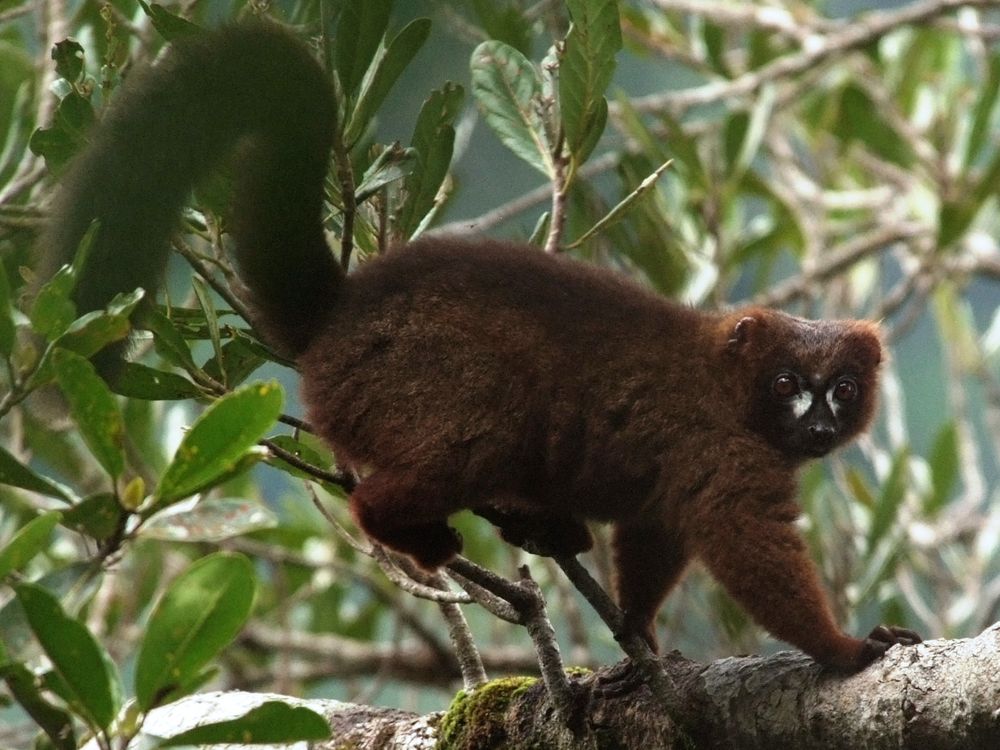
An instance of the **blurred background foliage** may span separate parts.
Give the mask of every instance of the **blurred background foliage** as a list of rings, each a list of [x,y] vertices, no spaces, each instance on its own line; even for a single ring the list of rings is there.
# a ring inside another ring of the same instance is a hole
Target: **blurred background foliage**
[[[889,350],[879,422],[858,445],[802,473],[803,528],[847,630],[862,633],[880,621],[904,624],[930,637],[972,636],[1000,617],[1000,206],[1000,14],[994,1],[728,3],[721,0],[622,0],[619,41],[600,20],[613,2],[391,0],[267,2],[191,1],[164,7],[134,1],[0,0],[0,444],[0,662],[4,680],[0,746],[14,746],[37,729],[17,704],[49,707],[99,729],[128,695],[145,708],[160,702],[149,624],[171,624],[170,585],[180,576],[209,576],[209,589],[252,569],[257,592],[224,588],[246,611],[246,621],[205,625],[219,643],[192,661],[186,691],[204,685],[322,696],[426,710],[443,707],[461,681],[438,607],[403,592],[361,551],[335,477],[304,473],[281,448],[318,467],[335,465],[321,444],[296,427],[295,372],[272,360],[227,302],[224,263],[216,253],[225,224],[221,183],[200,188],[185,225],[162,316],[141,321],[140,362],[123,396],[97,382],[85,359],[96,343],[122,336],[134,299],[75,324],[57,284],[44,305],[25,302],[33,243],[58,174],[133,64],[150,60],[173,35],[243,16],[263,13],[293,24],[318,50],[340,82],[342,137],[329,185],[331,243],[352,234],[356,264],[390,243],[425,232],[468,231],[544,242],[554,236],[569,253],[633,276],[671,297],[708,308],[754,300],[810,317],[866,317],[882,321]],[[542,585],[568,663],[594,665],[619,658],[613,639],[549,561],[502,545],[484,520],[457,517],[469,558],[509,577],[523,561]],[[659,617],[662,644],[697,659],[779,649],[697,568],[670,598]],[[110,658],[105,696],[75,696],[44,633],[33,627],[31,608],[52,606],[53,594],[94,652]],[[526,634],[475,607],[464,608],[489,675],[531,672],[535,661]],[[208,447],[226,435],[209,466],[184,463],[178,445]],[[593,14],[590,37],[570,41],[568,7]],[[608,584],[607,544],[602,536],[587,565]],[[560,76],[552,76],[552,44],[566,44]],[[596,87],[572,113],[573,85]],[[229,438],[234,421],[255,425],[242,441]],[[564,164],[550,160],[562,126]],[[34,694],[24,686],[25,669],[41,676]],[[515,111],[522,124],[505,131],[502,120]],[[526,88],[504,100],[506,85]],[[207,279],[193,284],[190,265]]]

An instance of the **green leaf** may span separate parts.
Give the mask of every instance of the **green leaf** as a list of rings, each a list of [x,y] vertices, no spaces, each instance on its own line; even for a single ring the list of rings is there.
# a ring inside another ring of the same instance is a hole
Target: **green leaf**
[[[124,513],[115,496],[110,493],[100,493],[88,497],[63,513],[62,524],[66,527],[85,535],[99,542],[109,539],[118,529]]]
[[[602,99],[615,69],[615,56],[622,46],[617,2],[613,0],[566,0],[573,24],[565,40],[559,68],[559,97],[561,118],[567,147],[579,164],[586,157],[584,145],[596,141],[595,132],[602,120],[606,120],[606,103]]]
[[[771,230],[764,234],[748,232],[742,243],[731,256],[725,259],[726,267],[732,269],[745,265],[749,259],[762,255],[774,254],[779,250],[789,250],[800,257],[805,247],[805,233],[800,220],[800,215],[789,206],[780,195],[774,192],[771,185],[752,170],[744,172],[739,188],[750,195],[758,197],[767,203],[768,207],[764,213],[772,217]]]
[[[181,37],[204,32],[200,27],[184,18],[170,12],[160,4],[154,3],[150,4],[143,0],[139,0],[140,5],[145,13],[151,20],[154,27],[166,41],[172,41]]]
[[[658,115],[658,121],[666,130],[666,144],[668,154],[674,157],[683,168],[678,170],[695,186],[708,191],[710,183],[708,176],[708,171],[702,161],[698,151],[698,143],[696,138],[686,133],[679,123],[667,113],[663,112]]]
[[[261,347],[253,342],[246,336],[237,334],[235,337],[222,346],[220,354],[206,362],[203,369],[211,377],[217,380],[223,380],[228,386],[233,387],[243,382],[255,371],[268,360]]]
[[[288,435],[277,435],[269,440],[278,447],[292,454],[306,463],[319,468],[326,468],[329,464],[329,460],[325,459],[320,453],[304,443]],[[289,464],[279,457],[268,454],[267,463],[282,470],[291,475],[299,478],[313,480],[313,476],[305,471]]]
[[[51,346],[47,348],[38,367],[29,380],[27,387],[34,388],[48,383],[55,377],[52,358],[57,349],[64,349],[88,358],[110,344],[125,338],[131,330],[129,315],[145,293],[140,289],[132,293],[117,295],[105,310],[92,311],[73,321],[55,340]]]
[[[244,474],[266,458],[266,450],[261,447],[254,447],[225,467],[223,471],[189,494],[191,495],[206,491],[224,484]],[[160,508],[170,503],[159,502],[155,507]]]
[[[540,247],[544,244],[550,225],[551,214],[546,211],[540,215],[527,241],[528,244]]]
[[[132,329],[129,317],[146,294],[141,288],[134,291],[116,295],[103,310],[95,310],[73,321],[69,326],[55,341],[56,345],[85,357],[95,354],[108,345],[125,338]]]
[[[906,494],[906,478],[909,455],[908,451],[902,450],[894,458],[892,466],[874,510],[874,514],[868,536],[868,554],[872,555],[878,543],[890,529],[896,520],[899,509]]]
[[[362,203],[380,190],[386,185],[402,178],[411,173],[418,163],[417,152],[412,148],[403,148],[397,143],[383,150],[365,172],[360,183],[355,192],[357,203]]]
[[[345,140],[350,147],[360,138],[402,72],[409,64],[426,41],[432,24],[428,18],[419,18],[408,24],[391,41],[382,55],[377,58],[370,73],[365,78],[358,101],[345,132]]]
[[[132,329],[127,315],[109,314],[104,311],[93,311],[77,319],[56,339],[55,344],[60,348],[71,351],[85,357],[91,356],[111,343],[124,339]]]
[[[1000,149],[996,149],[982,171],[977,177],[976,183],[971,193],[971,203],[973,207],[973,216],[991,196],[997,194],[997,185],[1000,180]]]
[[[69,298],[75,281],[75,274],[71,266],[62,267],[51,279],[42,286],[32,306],[29,316],[33,329],[51,341],[58,337],[76,319],[76,307]]]
[[[701,31],[704,42],[707,60],[713,71],[726,78],[734,77],[726,60],[726,55],[728,44],[728,35],[720,25],[703,18],[701,22]]]
[[[150,400],[170,400],[195,399],[203,395],[200,389],[191,381],[179,374],[160,370],[135,362],[125,362],[110,386],[115,393],[131,398]]]
[[[941,202],[938,219],[938,231],[936,242],[937,248],[946,248],[963,235],[975,219],[980,207],[967,193],[957,201],[950,200],[946,198]]]
[[[650,190],[668,167],[672,164],[672,160],[661,165],[648,176],[628,195],[614,207],[592,227],[571,244],[567,245],[567,250],[577,247],[594,235],[611,227],[625,216],[629,209],[636,205],[638,200]]]
[[[113,395],[106,384],[98,375],[90,362],[76,353],[63,349],[57,349],[51,357],[57,381],[68,402],[70,411],[84,441],[100,464],[115,481],[120,477],[125,467],[124,448],[125,429],[123,417]]]
[[[127,318],[108,316],[100,311],[94,311],[78,319],[44,351],[38,366],[29,379],[26,388],[31,389],[50,383],[55,377],[53,357],[57,351],[69,351],[87,358],[106,346],[127,336],[130,330],[130,325]]]
[[[95,117],[93,107],[89,101],[78,93],[72,92],[62,99],[56,111],[55,121],[58,128],[69,136],[73,144],[82,145],[88,132],[94,121]]]
[[[173,459],[162,476],[154,494],[158,504],[166,504],[191,495],[213,484],[229,473],[275,422],[280,414],[283,401],[283,391],[276,381],[250,384],[237,389],[218,400],[206,409],[184,437]]]
[[[892,61],[892,69],[899,72],[887,74],[886,78],[896,78],[896,84],[892,93],[894,103],[905,117],[917,117],[924,95],[932,91],[936,102],[943,104],[950,96],[957,76],[949,69],[963,64],[959,59],[968,53],[961,49],[962,44],[958,35],[944,34],[937,28],[916,26],[906,31],[898,59]]]
[[[355,95],[380,46],[388,26],[392,0],[366,0],[362,2],[347,2],[342,5],[335,40],[335,62],[337,72],[344,95],[349,99]]]
[[[211,499],[201,501],[193,508],[169,507],[151,517],[141,528],[142,537],[181,542],[217,542],[263,529],[274,528],[278,525],[277,516],[258,502],[236,499]]]
[[[967,168],[975,165],[982,150],[986,144],[990,142],[989,137],[992,131],[993,118],[1000,89],[1000,52],[995,52],[990,59],[988,71],[985,82],[978,89],[978,99],[972,108],[973,122],[967,144],[964,163]]]
[[[176,305],[158,307],[160,312],[168,316],[171,323],[185,340],[206,340],[210,339],[209,323],[204,312],[201,307],[193,308],[187,308]],[[235,316],[234,312],[229,310],[216,308],[216,316],[220,321],[223,316]]]
[[[243,555],[229,553],[216,553],[200,559],[174,580],[156,606],[147,624],[136,662],[136,697],[142,710],[147,711],[183,694],[187,686],[197,680],[206,664],[234,639],[248,618],[253,602],[256,585],[252,565]]]
[[[773,110],[775,98],[775,87],[767,85],[762,88],[751,113],[737,112],[728,119],[725,128],[725,148],[727,172],[728,177],[735,181],[739,180],[757,155]]]
[[[616,98],[616,105],[618,109],[619,127],[623,136],[635,141],[637,148],[635,153],[639,153],[656,158],[667,156],[667,148],[669,141],[663,139],[658,133],[654,133],[646,119],[637,111],[628,97],[620,91]]]
[[[94,594],[103,581],[103,574],[94,575],[92,562],[75,562],[47,573],[34,582],[59,597],[68,595],[71,590],[81,601]],[[10,653],[17,654],[23,653],[36,641],[19,599],[15,596],[7,598],[0,608],[0,642]]]
[[[22,582],[14,587],[32,631],[51,662],[56,673],[64,684],[73,708],[87,718],[89,724],[105,730],[111,724],[121,704],[121,692],[111,660],[92,635],[80,621],[66,614],[57,598],[40,586]]]
[[[71,159],[76,152],[78,145],[68,134],[55,128],[38,128],[32,134],[29,141],[29,149],[35,154],[44,158],[49,168],[54,171]]]
[[[596,103],[596,109],[588,123],[587,129],[573,156],[577,165],[581,164],[587,160],[599,142],[606,126],[608,115],[608,104],[606,99],[602,97]]]
[[[95,118],[93,107],[87,99],[74,91],[66,95],[58,105],[51,127],[38,129],[31,136],[29,146],[33,153],[43,157],[51,170],[55,171],[69,160],[86,142],[86,135]]]
[[[550,147],[540,111],[542,84],[538,70],[521,52],[499,41],[492,40],[481,43],[474,51],[471,60],[472,92],[485,120],[504,144],[523,160],[551,179],[554,174]]]
[[[421,223],[425,216],[433,210],[439,190],[451,166],[455,133],[452,125],[460,110],[464,97],[464,91],[461,86],[449,82],[440,90],[433,91],[422,107],[418,117],[411,143],[417,154],[417,165],[404,181],[405,202],[398,213],[397,231],[400,236],[410,238]]]
[[[644,274],[652,285],[666,295],[675,296],[689,282],[697,261],[692,257],[694,253],[674,226],[676,218],[666,196],[670,189],[660,190],[652,186],[651,177],[660,167],[650,164],[648,157],[624,155],[618,169],[625,189],[631,194],[645,182],[650,188],[624,207],[628,212],[628,222],[616,223],[614,215],[604,224],[603,231],[610,246],[618,247],[634,266]],[[584,196],[593,188],[585,182],[577,186],[576,194]]]
[[[58,512],[49,512],[36,517],[23,526],[0,551],[0,579],[13,571],[19,571],[32,559],[46,547],[52,531],[60,521],[62,515]]]
[[[853,83],[845,86],[841,93],[838,121],[832,132],[847,144],[860,140],[875,154],[889,161],[904,167],[910,166],[915,158],[908,145],[908,141],[899,134],[886,118],[882,116],[880,108],[861,87]]]
[[[985,202],[997,192],[997,186],[1000,181],[1000,149],[997,149],[978,175],[970,189],[961,190],[955,200],[946,199],[942,201],[939,219],[939,228],[937,242],[938,248],[946,248],[962,236],[975,221]]]
[[[960,473],[960,464],[958,438],[957,430],[953,423],[948,423],[937,435],[931,448],[929,459],[929,463],[931,471],[932,491],[924,505],[925,512],[932,515],[940,511],[947,503],[958,481]]]
[[[733,113],[726,119],[723,129],[723,147],[725,160],[730,172],[734,170],[733,166],[737,161],[748,131],[750,116],[746,111],[738,111]]]
[[[13,351],[15,340],[15,326],[11,301],[11,291],[4,266],[0,263],[0,357],[9,358]]]
[[[201,309],[204,313],[209,335],[216,357],[220,355],[222,346],[218,319],[212,301],[210,289],[204,280],[195,275],[192,279],[192,285]]]
[[[295,742],[328,739],[331,735],[331,729],[326,719],[306,707],[294,706],[278,701],[267,701],[239,718],[202,725],[174,736],[159,745],[159,747],[173,747],[189,745],[230,744],[289,744]]]
[[[56,498],[69,503],[74,503],[77,499],[74,493],[68,488],[37,473],[17,460],[13,455],[0,446],[0,483],[13,486],[50,497]]]
[[[12,695],[18,703],[43,731],[57,750],[75,750],[77,743],[72,719],[69,713],[49,703],[42,695],[39,689],[39,683],[34,674],[22,664],[16,663],[0,667],[0,676],[5,682]]]
[[[410,145],[420,154],[424,156],[425,165],[428,161],[428,154],[432,152],[434,144],[443,131],[448,131],[460,112],[464,101],[464,89],[460,85],[447,81],[442,89],[433,91],[423,104],[419,113]]]
[[[197,367],[193,360],[189,346],[173,321],[152,305],[147,305],[140,309],[137,321],[138,326],[153,333],[156,351],[171,364],[189,371],[198,371]]]
[[[848,486],[851,490],[856,500],[864,505],[868,510],[873,510],[877,504],[877,500],[873,492],[869,487],[868,483],[859,471],[855,468],[849,466],[845,478]]]
[[[531,14],[527,14],[519,4],[498,3],[494,0],[472,0],[472,6],[485,33],[485,38],[501,41],[517,49],[527,56],[531,56],[532,39],[534,35]]]

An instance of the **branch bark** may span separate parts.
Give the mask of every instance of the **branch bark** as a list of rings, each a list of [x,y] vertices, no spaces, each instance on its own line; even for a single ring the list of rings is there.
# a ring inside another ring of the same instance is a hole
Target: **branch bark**
[[[456,699],[449,711],[425,715],[322,700],[279,699],[312,708],[330,719],[333,737],[315,748],[353,747],[373,750],[434,748],[443,732],[448,732],[448,747],[642,747],[757,748],[794,747],[800,750],[850,748],[934,748],[938,750],[1000,747],[1000,626],[999,622],[974,639],[930,641],[918,646],[891,649],[885,657],[857,675],[846,677],[826,672],[799,652],[784,652],[768,657],[733,657],[702,665],[672,653],[661,660],[676,689],[671,712],[680,725],[673,725],[661,706],[627,663],[572,678],[573,694],[583,712],[586,736],[571,740],[558,723],[541,682],[497,681]],[[236,716],[232,707],[276,697],[234,692],[193,696],[152,712],[144,730],[167,737],[198,723]]]

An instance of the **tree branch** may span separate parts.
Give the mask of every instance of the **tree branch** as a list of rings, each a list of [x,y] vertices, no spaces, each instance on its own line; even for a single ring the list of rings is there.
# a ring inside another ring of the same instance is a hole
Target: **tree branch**
[[[633,100],[632,105],[638,112],[649,112],[669,111],[676,117],[683,115],[688,109],[753,94],[766,83],[804,73],[842,53],[863,47],[876,41],[898,28],[927,22],[959,8],[996,6],[996,0],[923,0],[892,11],[874,12],[853,20],[849,25],[828,34],[813,36],[801,52],[780,57],[761,67],[731,80],[717,81],[697,87],[651,95]],[[612,104],[610,115],[617,116],[617,107]]]
[[[150,713],[144,731],[168,737],[199,723],[237,716],[269,698],[306,706],[326,716],[334,730],[330,740],[314,745],[317,749],[350,746],[363,750],[405,747],[409,750],[431,750],[438,743],[442,725],[463,726],[467,736],[478,727],[507,747],[583,748],[600,736],[601,746],[640,748],[702,747],[720,749],[791,747],[801,750],[929,748],[940,750],[1000,747],[1000,680],[1000,622],[973,639],[932,641],[906,648],[894,648],[863,672],[848,677],[826,671],[800,652],[784,652],[768,657],[733,657],[702,665],[674,654],[660,660],[674,687],[674,725],[658,700],[640,683],[623,692],[605,689],[614,667],[573,679],[575,697],[583,711],[585,738],[570,741],[555,717],[545,691],[532,688],[508,692],[508,700],[490,702],[490,685],[466,698],[461,708],[421,716],[407,712],[319,700],[304,701],[283,696],[219,693],[192,696]],[[482,703],[469,705],[481,693]]]

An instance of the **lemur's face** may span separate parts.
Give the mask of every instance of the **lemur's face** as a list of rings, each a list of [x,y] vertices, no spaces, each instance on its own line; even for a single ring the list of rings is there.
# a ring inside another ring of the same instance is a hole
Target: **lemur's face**
[[[748,416],[749,426],[790,458],[801,460],[822,456],[855,437],[866,428],[873,415],[877,393],[878,367],[882,357],[881,346],[875,328],[869,324],[846,322],[807,321],[782,315],[767,326],[779,328],[775,337],[768,337],[766,329],[760,343],[768,349],[756,362],[758,369]],[[768,339],[775,343],[768,348]]]

